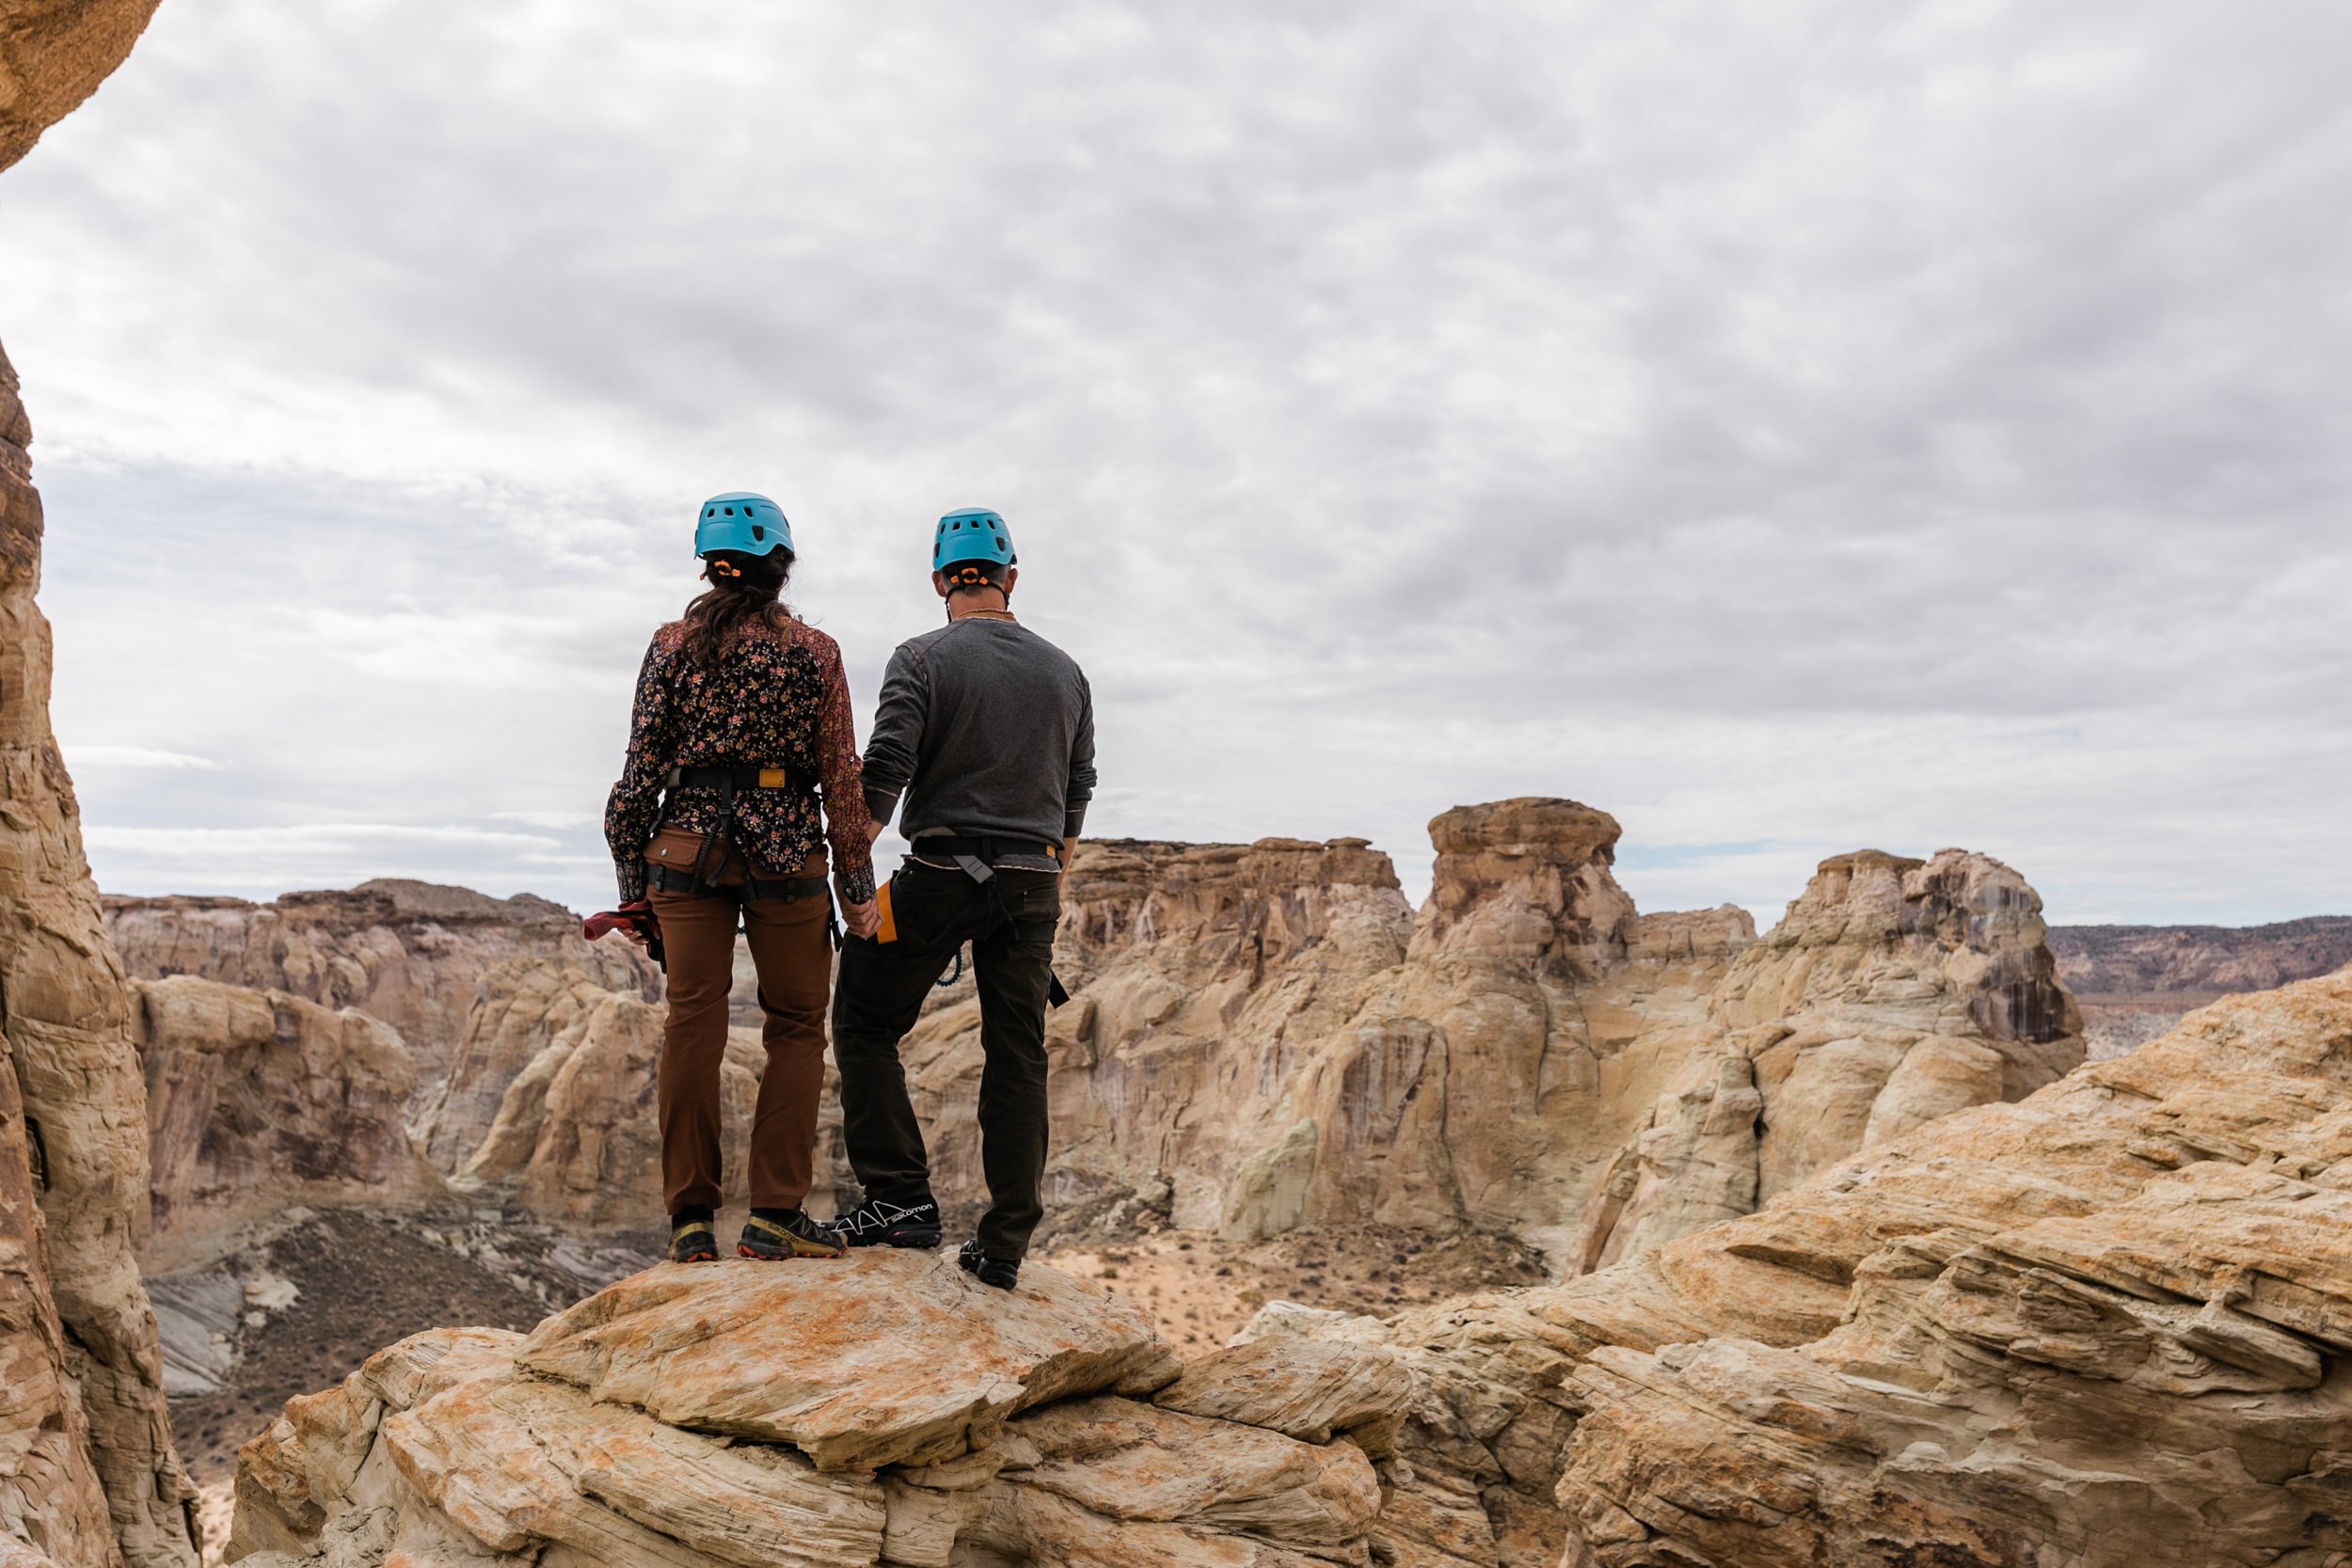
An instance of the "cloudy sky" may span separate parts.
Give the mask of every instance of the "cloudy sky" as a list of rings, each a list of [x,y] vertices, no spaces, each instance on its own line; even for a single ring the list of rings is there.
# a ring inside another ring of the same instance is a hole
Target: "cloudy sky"
[[[44,602],[58,633],[56,716],[105,888],[265,895],[393,873],[609,903],[599,816],[645,635],[695,590],[690,520],[704,494],[755,487],[786,506],[803,549],[793,602],[841,640],[863,704],[894,643],[936,620],[925,579],[930,519],[956,504],[997,506],[1024,549],[1023,613],[1089,667],[1104,721],[1100,832],[1194,838],[1371,836],[1425,886],[1428,816],[1454,803],[1525,793],[1575,796],[1625,823],[1621,875],[1645,909],[1740,901],[1771,919],[1826,853],[1968,845],[2017,864],[2061,920],[2258,920],[2352,909],[2352,387],[2351,9],[2330,0],[1696,4],[931,5],[551,0],[168,0],[126,70],[0,183],[0,332],[26,384],[51,529]]]

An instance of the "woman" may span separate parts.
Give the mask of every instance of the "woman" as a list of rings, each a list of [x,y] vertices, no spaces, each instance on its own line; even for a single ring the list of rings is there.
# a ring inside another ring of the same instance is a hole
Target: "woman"
[[[657,1084],[672,1261],[716,1259],[715,1213],[722,1202],[722,1085],[735,938],[739,918],[756,968],[766,1061],[748,1159],[751,1211],[738,1251],[748,1258],[840,1257],[845,1250],[830,1227],[802,1212],[810,1187],[832,967],[829,868],[851,929],[869,936],[878,925],[861,764],[839,650],[833,639],[795,618],[778,600],[795,560],[787,521],[772,499],[734,492],[704,503],[695,540],[710,588],[654,636],[639,679],[626,764],[608,803],[606,826],[625,909],[652,908],[666,952],[669,1002]]]

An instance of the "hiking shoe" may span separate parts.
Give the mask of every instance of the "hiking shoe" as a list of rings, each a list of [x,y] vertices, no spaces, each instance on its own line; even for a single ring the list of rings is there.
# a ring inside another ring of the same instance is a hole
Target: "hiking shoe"
[[[965,1243],[959,1251],[957,1261],[962,1270],[975,1275],[984,1284],[1001,1290],[1011,1291],[1018,1281],[1019,1262],[990,1257],[983,1251],[981,1243],[976,1238]]]
[[[748,1218],[738,1245],[739,1256],[749,1259],[778,1260],[795,1258],[839,1258],[846,1255],[846,1246],[831,1226],[811,1219],[800,1208],[771,1218],[755,1212]]]
[[[713,1225],[707,1219],[693,1218],[675,1221],[667,1255],[671,1262],[680,1263],[713,1261],[718,1258],[718,1244]]]
[[[862,1205],[833,1222],[834,1230],[843,1243],[853,1248],[883,1244],[902,1248],[936,1248],[942,1240],[942,1223],[937,1203],[929,1197],[908,1206],[868,1197]]]

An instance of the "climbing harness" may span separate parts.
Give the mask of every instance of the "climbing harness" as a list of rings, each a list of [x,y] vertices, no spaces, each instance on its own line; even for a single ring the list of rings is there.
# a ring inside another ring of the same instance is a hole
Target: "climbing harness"
[[[984,836],[926,835],[914,842],[914,856],[926,862],[946,858],[970,879],[977,898],[990,907],[995,918],[983,931],[1009,925],[1014,942],[1055,942],[1058,928],[1057,922],[1020,920],[1004,902],[1002,888],[996,879],[998,863],[1013,855],[1037,856],[1059,862],[1060,846],[1030,839]],[[884,945],[901,941],[894,895],[896,878],[877,891],[880,926],[874,941]],[[937,989],[949,989],[961,979],[964,971],[964,941],[959,941],[953,952],[953,969],[936,983]],[[1049,1005],[1057,1009],[1072,998],[1057,974],[1049,974]],[[952,930],[963,923],[973,911],[968,905],[947,927]]]
[[[682,788],[716,788],[722,792],[717,823],[703,836],[691,870],[660,865],[647,867],[648,887],[695,897],[739,890],[745,903],[793,902],[821,896],[828,897],[828,938],[837,951],[844,937],[837,911],[832,904],[830,884],[824,877],[802,879],[761,879],[737,844],[733,833],[737,793],[754,790],[792,791],[822,803],[822,788],[817,780],[803,770],[785,765],[674,766],[665,777],[661,819],[670,820],[676,791]],[[740,883],[721,884],[720,879],[738,857],[743,860],[743,878]]]

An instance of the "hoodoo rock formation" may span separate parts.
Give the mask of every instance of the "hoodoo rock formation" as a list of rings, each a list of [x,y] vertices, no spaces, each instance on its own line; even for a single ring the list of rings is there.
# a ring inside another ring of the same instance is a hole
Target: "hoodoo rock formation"
[[[1311,1326],[1311,1334],[1395,1351],[1419,1383],[1398,1449],[1406,1475],[1374,1532],[1386,1560],[1425,1568],[2191,1568],[2339,1562],[2352,1552],[2344,1479],[2352,1432],[2352,970],[2332,977],[2216,1005],[2129,1057],[2089,1065],[2021,1102],[1972,1108],[1870,1148],[1743,1216],[1565,1285],[1481,1295],[1395,1318]]]
[[[820,1568],[1054,1563],[1072,1568],[1294,1568],[1366,1563],[1388,1457],[1412,1381],[1386,1351],[1276,1345],[1182,1368],[1138,1309],[1035,1265],[1015,1293],[990,1291],[938,1256],[884,1253],[826,1265],[666,1265],[614,1286],[525,1337],[463,1329],[429,1333],[381,1353],[338,1388],[298,1401],[242,1454],[231,1559],[258,1568],[310,1563],[564,1563],[628,1568],[771,1564]]]
[[[49,723],[51,630],[36,604],[43,519],[27,453],[32,436],[13,368],[0,352],[0,1559],[14,1568],[82,1568],[82,1564],[194,1567],[186,1505],[193,1496],[169,1436],[155,1323],[132,1252],[146,1217],[147,1142],[141,1079],[122,969],[106,943],[82,844],[76,802]],[[129,52],[155,0],[0,0],[0,169],[19,160],[46,127],[83,100]]]
[[[1111,840],[1082,844],[1069,873],[1059,964],[1075,1000],[1051,1019],[1054,1220],[1063,1233],[1178,1227],[1255,1241],[1307,1224],[1510,1233],[1581,1271],[1754,1207],[1819,1167],[1949,1109],[2026,1094],[2081,1059],[2074,1012],[2053,976],[2034,894],[1998,862],[1954,850],[1925,863],[1864,852],[1830,863],[1765,942],[1740,910],[1642,915],[1613,877],[1615,820],[1575,801],[1530,799],[1456,809],[1431,825],[1438,854],[1431,899],[1415,914],[1388,859],[1358,839],[1211,847]],[[641,957],[612,940],[591,946],[528,899],[501,901],[414,884],[372,884],[348,895],[295,895],[268,907],[202,899],[110,900],[110,922],[138,969],[284,981],[282,989],[390,1014],[453,1042],[419,1061],[405,1125],[454,1187],[571,1227],[638,1228],[659,1213],[650,1093],[660,1019]],[[943,1198],[978,1201],[977,1001],[968,979],[940,993],[904,1051]],[[754,1034],[741,1030],[728,1068],[730,1105],[748,1104],[761,1064]]]
[[[2022,1099],[2084,1060],[2079,1013],[2056,978],[2038,896],[2013,870],[1985,856],[1947,849],[1927,862],[1867,851],[1826,861],[1777,928],[1741,954],[1708,1003],[1709,1045],[1694,1053],[1637,1136],[1623,1148],[1588,1207],[1579,1259],[1583,1270],[1601,1267],[1755,1208],[1826,1165],[1949,1113],[1991,1101]]]
[[[1948,850],[1928,863],[1864,852],[1829,863],[1772,937],[1758,943],[1743,911],[1640,915],[1611,872],[1619,826],[1606,814],[1566,800],[1522,800],[1451,811],[1431,825],[1438,854],[1431,899],[1414,915],[1387,860],[1357,840],[1227,847],[1107,842],[1083,846],[1069,875],[1061,964],[1076,999],[1053,1021],[1056,1201],[1067,1215],[1151,1216],[1249,1240],[1309,1223],[1515,1232],[1562,1258],[1572,1273],[1740,1213],[1823,1165],[1938,1114],[2028,1093],[2082,1060],[2077,1021],[2043,947],[2039,901],[2018,875],[1987,857]],[[907,1049],[918,1107],[940,1132],[934,1152],[944,1191],[960,1198],[980,1192],[977,1142],[967,1116],[980,1066],[974,1002],[935,1008]]]

